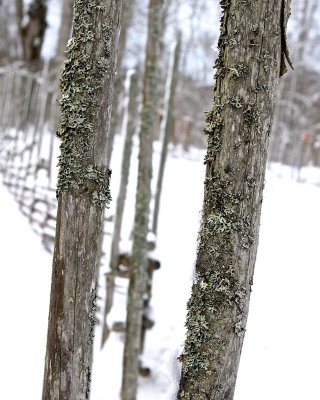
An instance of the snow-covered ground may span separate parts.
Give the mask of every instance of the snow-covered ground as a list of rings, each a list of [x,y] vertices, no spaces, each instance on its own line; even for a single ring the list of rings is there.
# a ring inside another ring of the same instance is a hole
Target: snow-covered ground
[[[287,400],[320,399],[318,384],[320,345],[318,340],[320,324],[318,283],[320,279],[319,245],[320,213],[320,187],[315,185],[320,179],[320,172],[316,170],[303,171],[304,183],[297,183],[282,166],[275,166],[268,171],[264,200],[259,249],[248,324],[240,368],[235,400]],[[153,371],[150,378],[141,378],[138,400],[169,400],[173,395],[178,372],[176,358],[183,344],[185,312],[185,305],[188,298],[192,280],[203,188],[203,153],[195,151],[188,155],[172,151],[167,164],[163,193],[156,254],[161,263],[161,269],[155,272],[152,304],[155,326],[147,333],[144,362]],[[8,400],[38,400],[41,395],[51,271],[51,256],[42,249],[39,237],[32,232],[26,218],[22,216],[6,189],[0,185],[0,240],[1,246],[0,309],[1,398]],[[121,335],[112,332],[103,350],[99,349],[101,331],[97,327],[91,400],[118,400],[121,380],[121,368],[123,344]],[[133,219],[135,178],[133,173],[128,195],[128,204],[125,214],[124,239],[129,237]],[[108,214],[112,214],[116,198],[119,167],[121,138],[117,138],[112,184],[114,201]],[[118,294],[118,313],[113,319],[122,320],[125,307],[124,295]],[[107,235],[104,246],[105,252],[109,252],[111,235]],[[137,162],[134,156],[132,171],[136,171]],[[103,293],[104,280],[100,279],[101,287]],[[107,224],[106,230],[112,230]]]
[[[51,270],[51,257],[43,248],[39,237],[31,230],[27,219],[19,212],[17,204],[13,200],[11,196],[1,184],[0,189],[0,263],[1,267],[0,276],[0,367],[1,387],[0,398],[7,400],[16,400],[20,399],[31,400],[41,399],[44,359],[46,340],[47,320],[50,290]]]

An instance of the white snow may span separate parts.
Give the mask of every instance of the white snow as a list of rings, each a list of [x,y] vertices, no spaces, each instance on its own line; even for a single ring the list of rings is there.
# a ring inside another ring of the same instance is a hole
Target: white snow
[[[249,316],[235,400],[304,399],[320,399],[318,381],[320,346],[318,338],[320,326],[319,309],[319,293],[318,284],[320,277],[319,244],[319,231],[320,215],[319,211],[320,188],[311,184],[301,184],[272,175],[268,175],[262,218],[258,256]]]
[[[1,227],[0,232],[1,256],[0,291],[0,347],[1,361],[0,365],[1,387],[1,399],[16,400],[20,399],[33,400],[41,398],[45,350],[51,274],[51,256],[43,250],[40,239],[32,231],[27,219],[19,212],[18,207],[5,188],[1,184],[0,189],[0,215]]]
[[[275,166],[268,171],[264,200],[259,247],[248,325],[241,362],[235,400],[295,400],[319,398],[318,379],[320,352],[319,337],[319,297],[318,284],[320,280],[319,249],[320,205],[319,170],[309,169],[302,170],[303,183],[297,183],[285,167]],[[185,310],[192,281],[203,189],[204,166],[202,161],[203,153],[194,149],[189,158],[181,157],[182,151],[171,151],[166,169],[160,214],[157,253],[162,267],[155,271],[151,312],[156,324],[147,334],[143,364],[151,368],[151,378],[140,378],[138,400],[168,400],[174,397],[175,385],[179,378],[179,367],[176,361],[184,339]],[[35,400],[41,398],[51,271],[51,256],[42,249],[39,237],[34,234],[6,189],[0,185],[0,220],[1,266],[0,310],[1,398],[9,400]],[[123,339],[121,334],[112,332],[104,348],[100,351],[101,327],[96,332],[95,353],[91,400],[119,400]],[[132,167],[123,234],[124,241],[129,240],[133,219],[137,150],[135,146]],[[126,282],[123,278],[111,320],[124,321]],[[116,199],[122,138],[116,139],[112,180],[113,198]],[[105,235],[104,252],[109,253],[111,235]],[[104,286],[104,266],[100,283],[102,295]],[[112,214],[115,207],[114,200],[107,214]],[[105,230],[110,233],[112,227],[109,222]]]

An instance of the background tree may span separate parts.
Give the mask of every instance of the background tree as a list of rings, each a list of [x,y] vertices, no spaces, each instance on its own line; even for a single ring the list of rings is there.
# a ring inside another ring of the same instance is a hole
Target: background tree
[[[178,78],[178,74],[179,60],[181,48],[181,33],[179,32],[177,36],[177,39],[172,50],[166,85],[164,104],[164,113],[161,121],[160,130],[160,139],[163,140],[157,182],[154,205],[152,224],[152,231],[156,236],[157,232],[159,212],[160,208],[160,200],[166,160],[168,151],[168,146],[172,130],[173,119],[174,103]]]
[[[310,161],[310,154],[312,151],[312,144],[317,132],[317,118],[314,118],[314,109],[317,102],[317,93],[319,89],[315,76],[319,74],[313,62],[310,62],[316,50],[319,37],[314,19],[317,14],[318,2],[314,0],[305,0],[302,2],[293,1],[293,6],[295,10],[295,15],[292,22],[293,27],[289,39],[292,50],[292,57],[295,67],[294,73],[289,72],[281,83],[277,109],[275,114],[275,118],[272,138],[270,146],[270,160],[283,163],[292,167],[300,169]]]
[[[120,121],[120,116],[119,103],[121,91],[123,88],[122,82],[124,81],[122,72],[123,60],[125,55],[125,51],[127,40],[127,32],[132,20],[133,14],[134,5],[135,5],[133,0],[123,0],[123,7],[121,21],[121,29],[119,41],[118,52],[117,74],[115,83],[112,110],[110,129],[110,133],[108,139],[107,159],[109,164],[110,163],[113,147],[114,138]]]
[[[119,264],[119,246],[121,238],[121,231],[129,178],[131,154],[132,153],[133,137],[137,124],[137,108],[138,76],[135,70],[129,70],[127,73],[126,82],[125,86],[127,91],[125,108],[126,117],[123,121],[125,126],[125,141],[122,154],[121,173],[121,177],[119,189],[116,206],[116,211],[114,219],[114,225],[110,256],[110,271],[106,276],[106,297],[103,321],[102,346],[107,339],[110,332],[110,330],[107,324],[107,316],[111,309],[113,302],[115,283],[115,272]]]
[[[64,58],[64,54],[66,47],[68,41],[71,36],[72,26],[73,10],[74,0],[63,0],[62,3],[61,8],[62,6],[61,13],[61,20],[58,39],[57,51],[58,57],[60,57]]]
[[[208,147],[205,159],[206,169],[204,199],[196,265],[196,275],[188,305],[187,326],[187,335],[183,353],[180,358],[182,365],[181,378],[178,399],[197,399],[232,400],[248,313],[248,308],[258,241],[259,225],[269,136],[271,131],[273,113],[279,78],[286,71],[285,60],[288,56],[286,41],[286,26],[289,13],[289,1],[278,2],[261,0],[240,2],[233,0],[220,2],[224,12],[221,19],[219,46],[219,56],[216,63],[216,80],[212,110],[207,113],[205,131],[208,135]]]
[[[73,32],[67,51],[67,59],[61,78],[61,114],[58,135],[61,139],[57,196],[59,201],[53,267],[43,393],[43,400],[62,398],[72,400],[89,397],[97,290],[97,276],[100,259],[100,254],[104,208],[109,199],[109,173],[106,163],[106,143],[109,124],[113,85],[116,65],[116,53],[120,24],[121,1],[101,0],[76,0],[74,9]]]
[[[158,68],[160,52],[160,45],[162,30],[161,24],[163,8],[165,0],[150,0],[149,5],[148,32],[146,51],[141,118],[139,154],[139,162],[133,235],[132,260],[132,268],[128,294],[126,330],[123,363],[122,400],[132,400],[136,398],[140,351],[143,310],[143,298],[147,282],[147,242],[151,193],[153,136],[154,132],[154,124],[157,107],[157,98]]]
[[[39,61],[45,32],[47,25],[46,19],[47,9],[47,0],[32,0],[28,7],[26,14],[24,12],[23,0],[16,0],[16,9],[18,26],[20,34],[23,57],[24,61],[29,62]]]
[[[21,45],[19,39],[19,32],[16,15],[16,5],[14,1],[8,0],[1,0],[0,5],[0,61],[1,65],[5,64],[13,60],[19,59],[21,56]]]

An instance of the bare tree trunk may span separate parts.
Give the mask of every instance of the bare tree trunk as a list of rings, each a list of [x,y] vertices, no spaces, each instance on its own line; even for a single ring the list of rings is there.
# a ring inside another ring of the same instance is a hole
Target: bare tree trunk
[[[183,150],[187,152],[189,151],[191,135],[191,131],[193,126],[193,122],[191,117],[186,115],[186,116],[183,117],[182,126],[183,124]]]
[[[47,25],[46,19],[47,9],[47,0],[34,0],[30,3],[26,18],[23,13],[23,4],[22,0],[16,0],[16,5],[18,25],[20,33],[23,56],[24,61],[29,62],[39,61],[45,32]]]
[[[156,191],[154,208],[152,226],[152,230],[155,235],[157,234],[159,210],[160,208],[160,199],[165,166],[172,124],[172,118],[174,106],[174,102],[178,76],[178,70],[181,42],[181,35],[179,32],[173,51],[167,79],[166,95],[164,109],[164,114],[160,128],[160,137],[163,141],[158,175]]]
[[[284,80],[282,80],[279,85],[278,90],[278,94],[276,97],[275,111],[274,113],[272,131],[270,137],[269,149],[268,156],[268,160],[271,164],[272,161],[277,161],[277,157],[278,151],[275,145],[277,136],[277,130],[279,127],[280,115],[281,107],[280,102],[282,98],[283,94],[284,84]]]
[[[121,1],[107,0],[76,0],[73,27],[73,35],[67,50],[67,58],[61,79],[61,114],[58,135],[61,139],[61,154],[59,159],[57,228],[54,254],[48,332],[43,391],[43,400],[54,399],[76,400],[89,398],[96,302],[97,280],[101,244],[103,215],[105,205],[109,200],[109,173],[106,163],[106,142],[109,126],[112,93],[116,66],[116,54],[120,23]]]
[[[137,88],[138,90],[137,76],[136,72],[132,71],[131,72],[129,84],[130,85],[128,101],[128,117],[126,127],[126,135],[122,158],[121,179],[117,203],[117,207],[115,219],[115,224],[113,241],[111,255],[111,268],[116,268],[118,263],[120,234],[124,209],[130,166],[130,162],[132,150],[132,141],[136,126],[137,114]]]
[[[18,18],[16,18],[16,6],[15,1],[11,0],[0,1],[0,61],[2,65],[15,61],[21,57],[21,49],[20,40],[18,32],[18,24],[14,21]]]
[[[118,55],[118,60],[117,75],[115,83],[113,100],[112,107],[112,111],[110,127],[110,133],[108,139],[108,144],[107,155],[108,165],[110,165],[111,155],[112,155],[114,139],[119,121],[120,117],[119,108],[119,101],[120,95],[122,88],[122,82],[121,71],[124,55],[127,38],[127,32],[132,19],[133,14],[134,2],[133,0],[123,0],[123,8],[121,20],[121,31],[119,40]]]
[[[138,89],[137,78],[137,73],[133,70],[129,70],[127,74],[128,93],[127,116],[127,120],[123,122],[126,124],[126,129],[125,142],[122,156],[121,177],[116,210],[110,260],[110,267],[111,271],[107,274],[106,278],[107,286],[106,301],[104,313],[103,331],[102,338],[102,347],[108,336],[109,330],[107,323],[107,316],[111,309],[113,302],[115,271],[118,267],[119,249],[119,244],[121,237],[121,229],[126,197],[129,174],[132,149],[132,141],[136,126],[137,114],[137,93]]]
[[[63,59],[64,59],[64,54],[66,49],[67,43],[71,36],[72,27],[73,11],[74,0],[63,0],[62,3],[62,9],[61,22],[59,32],[57,51],[57,55]]]
[[[145,67],[142,108],[141,115],[140,141],[138,179],[136,197],[135,219],[134,223],[132,256],[133,262],[133,268],[129,286],[125,344],[123,363],[122,400],[132,400],[136,398],[141,340],[143,309],[143,297],[147,282],[147,240],[151,191],[152,165],[152,148],[154,128],[154,122],[156,113],[158,70],[161,34],[161,23],[164,0],[150,0],[149,5],[148,32]]]
[[[199,400],[232,400],[245,330],[258,241],[259,226],[269,135],[271,131],[275,99],[280,77],[285,71],[285,57],[289,57],[286,45],[285,32],[290,1],[278,2],[272,0],[240,1],[221,1],[223,9],[219,46],[220,52],[216,65],[217,69],[212,110],[207,115],[208,150],[205,158],[206,170],[204,200],[196,266],[196,275],[192,290],[192,296],[188,303],[187,336],[183,353],[180,358],[182,369],[178,399]]]
[[[16,13],[17,23],[19,31],[20,31],[23,18],[24,13],[23,6],[23,0],[15,0],[16,9]]]
[[[296,73],[291,75],[290,84],[287,100],[295,105],[296,97],[298,93],[297,89],[298,85],[298,80],[299,72],[302,68],[305,60],[305,50],[307,47],[308,36],[313,20],[313,16],[312,12],[316,11],[317,4],[309,1],[310,0],[304,0],[302,7],[302,13],[301,20],[299,24],[300,30],[298,38],[298,48],[294,59],[295,63]],[[297,120],[299,117],[296,113],[296,109],[292,107],[291,108],[284,121],[289,128],[290,142],[292,146],[289,157],[289,164],[292,168],[291,170],[292,178],[294,175],[294,170],[298,165],[300,137],[301,133],[299,128],[297,128]]]
[[[293,59],[295,66],[295,73],[287,76],[285,80],[281,82],[277,109],[276,109],[273,127],[273,131],[269,155],[269,160],[286,163],[294,167],[299,163],[297,151],[300,141],[301,130],[305,128],[298,123],[299,115],[301,111],[299,101],[296,100],[299,95],[299,74],[301,74],[306,62],[305,58],[305,54],[310,48],[309,33],[313,30],[315,21],[314,19],[318,6],[318,0],[302,0],[299,7],[301,14],[297,22],[298,30],[298,37],[294,44],[296,50],[293,54]],[[293,175],[296,168],[292,168]]]

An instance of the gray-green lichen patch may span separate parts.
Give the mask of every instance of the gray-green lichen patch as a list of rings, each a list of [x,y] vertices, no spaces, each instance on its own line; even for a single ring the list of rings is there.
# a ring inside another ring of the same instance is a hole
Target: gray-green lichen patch
[[[217,104],[213,106],[212,110],[205,113],[206,121],[206,126],[204,129],[204,133],[208,135],[208,149],[211,149],[207,153],[205,162],[209,160],[214,158],[216,153],[219,151],[221,143],[221,135],[220,133],[222,129],[223,125],[223,119],[222,115],[223,105],[221,104]]]
[[[239,80],[247,76],[248,75],[249,67],[242,63],[239,64],[233,67],[229,67],[228,70],[233,78],[237,80]]]
[[[234,96],[230,96],[227,101],[227,105],[228,104],[233,108],[238,109],[243,107],[243,101],[240,96],[236,96],[238,95]]]
[[[259,31],[259,25],[256,23],[255,23],[251,25],[250,31],[254,33],[253,34],[257,35]]]
[[[185,344],[184,352],[181,357],[183,374],[196,382],[200,375],[214,373],[210,368],[213,359],[217,364],[223,364],[223,356],[228,343],[223,333],[225,327],[212,331],[212,321],[234,321],[233,311],[236,307],[237,313],[234,325],[234,332],[239,338],[244,335],[244,317],[245,301],[250,290],[249,286],[241,285],[236,274],[236,261],[230,239],[234,234],[242,238],[241,247],[245,250],[251,246],[251,226],[248,218],[244,217],[240,210],[245,197],[232,189],[232,182],[223,178],[218,174],[213,174],[211,178],[206,179],[205,184],[208,202],[205,206],[202,223],[199,235],[198,259],[201,259],[201,267],[199,264],[193,288],[193,295],[188,304],[187,329],[187,338]],[[203,343],[215,344],[203,352]],[[232,174],[231,167],[226,167],[228,174]],[[210,209],[209,214],[205,209]]]
[[[270,91],[269,90],[268,84],[266,83],[261,83],[257,82],[259,83],[254,87],[251,88],[251,90],[253,93],[257,93],[262,90],[266,92]]]
[[[101,91],[104,77],[109,67],[109,54],[110,29],[106,26],[102,25],[103,41],[103,47],[97,57],[90,57],[96,42],[96,31],[98,14],[105,12],[105,7],[97,0],[77,0],[78,9],[82,9],[81,13],[76,12],[74,16],[73,37],[68,41],[67,52],[67,59],[60,79],[61,97],[61,115],[57,135],[61,140],[60,148],[61,152],[58,165],[59,171],[57,189],[57,198],[61,193],[72,191],[77,195],[88,195],[93,203],[102,209],[110,200],[109,185],[110,173],[105,166],[93,165],[94,131],[97,124],[96,120],[98,104],[98,95]]]
[[[244,106],[243,113],[243,120],[245,124],[250,125],[256,125],[258,122],[259,117],[261,112],[258,110],[257,110],[255,105],[254,102],[250,102]]]

